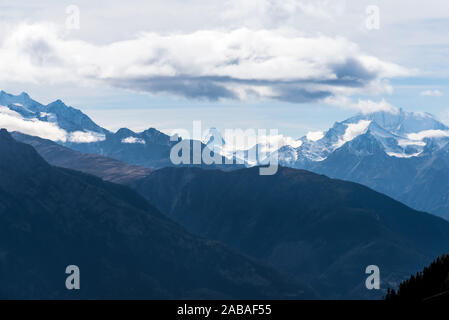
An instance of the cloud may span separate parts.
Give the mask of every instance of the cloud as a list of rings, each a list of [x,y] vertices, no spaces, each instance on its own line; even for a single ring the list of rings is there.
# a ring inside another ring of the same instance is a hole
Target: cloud
[[[306,136],[308,140],[312,141],[316,141],[319,140],[324,137],[324,132],[322,131],[316,131],[312,132],[308,132]]]
[[[337,17],[342,15],[346,6],[346,0],[285,0],[281,1],[271,0],[247,0],[243,1],[235,0],[227,0],[224,5],[224,9],[221,14],[222,19],[229,22],[236,22],[241,25],[256,27],[276,26],[290,22],[296,17],[308,17],[328,21],[333,20]]]
[[[420,95],[423,96],[429,96],[438,97],[443,96],[443,93],[440,91],[436,89],[434,90],[426,90],[421,92]]]
[[[0,80],[22,82],[77,83],[93,85],[99,82],[117,87],[155,94],[163,93],[197,99],[244,99],[253,98],[272,99],[297,103],[319,101],[335,95],[380,92],[388,91],[389,87],[383,79],[407,75],[409,71],[399,66],[365,54],[353,43],[341,37],[306,37],[295,31],[287,29],[265,30],[253,30],[245,28],[230,30],[208,30],[182,34],[141,33],[134,38],[101,45],[79,40],[68,39],[52,24],[24,24],[11,29],[0,44]]]
[[[358,102],[355,108],[359,110],[363,113],[371,113],[380,111],[384,111],[392,113],[397,113],[398,109],[387,102],[383,98],[380,102],[376,102],[369,100],[358,100]]]
[[[90,131],[86,132],[82,131],[75,131],[68,134],[67,139],[69,142],[78,143],[91,143],[100,141],[104,141],[106,138],[104,134],[102,134]]]
[[[25,119],[19,114],[5,107],[0,107],[0,128],[5,128],[9,131],[18,131],[22,133],[34,136],[38,136],[45,139],[49,139],[55,141],[61,141],[65,142],[67,139],[67,134],[64,130],[59,128],[56,124],[48,122],[41,121],[37,119]]]
[[[297,139],[279,134],[280,135],[275,135],[259,136],[258,139],[258,143],[261,144],[262,150],[264,152],[274,152],[278,150],[280,148],[284,146],[290,146],[294,148],[297,148],[302,145],[302,141]]]
[[[270,132],[269,134],[263,130],[261,131],[253,129],[249,129],[245,130],[241,129],[224,129],[224,136],[216,129],[214,129],[214,134],[218,141],[221,136],[225,142],[224,144],[216,143],[209,145],[223,155],[231,158],[235,152],[250,149],[257,145],[259,148],[259,152],[266,153],[273,152],[284,146],[289,146],[296,148],[303,144],[301,140],[297,139],[277,133],[277,131]],[[209,141],[210,137],[210,132],[208,129],[203,136],[202,141],[205,142]],[[185,140],[186,135],[182,136]]]
[[[0,128],[5,128],[9,131],[18,131],[22,133],[47,139],[54,141],[81,143],[87,143],[101,141],[105,139],[105,135],[93,132],[88,132],[78,131],[67,133],[65,130],[58,127],[57,123],[42,121],[36,118],[24,118],[18,113],[9,109],[7,106],[0,106]]]
[[[141,144],[145,144],[146,142],[142,139],[134,137],[130,137],[132,136],[125,138],[121,140],[122,143],[129,144],[137,144],[135,143]]]
[[[426,138],[432,138],[449,137],[449,131],[445,130],[425,130],[417,133],[412,133],[407,135],[407,138],[411,140],[420,141]]]
[[[360,99],[356,102],[349,98],[345,96],[338,96],[332,97],[323,100],[328,104],[340,107],[345,109],[356,110],[364,114],[367,114],[382,111],[389,112],[395,114],[399,112],[398,108],[390,104],[384,99],[377,102],[370,100]]]

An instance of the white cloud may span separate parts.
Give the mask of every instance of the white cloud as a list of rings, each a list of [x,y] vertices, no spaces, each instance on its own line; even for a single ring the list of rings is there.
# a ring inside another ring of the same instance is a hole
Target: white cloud
[[[142,33],[132,39],[99,45],[79,40],[70,40],[64,37],[60,30],[51,24],[23,24],[10,31],[0,44],[0,81],[34,82],[95,84],[99,81],[112,86],[153,93],[167,93],[193,98],[219,99],[223,98],[242,99],[253,96],[296,102],[305,102],[319,100],[337,94],[349,94],[388,90],[388,86],[381,79],[407,75],[409,71],[399,66],[365,54],[353,43],[341,37],[306,37],[291,29],[257,30],[242,28],[229,31],[217,30],[206,30],[183,34],[172,34]]]
[[[349,98],[345,96],[338,96],[336,97],[330,97],[324,100],[325,103],[343,108],[344,109],[356,110],[364,114],[375,113],[373,112],[383,111],[393,113],[395,114],[399,112],[398,108],[388,103],[385,99],[381,99],[380,101],[376,102],[376,101],[360,99],[356,102]]]
[[[283,146],[290,146],[294,148],[297,148],[302,145],[302,141],[298,139],[294,139],[294,138],[282,135],[280,135],[274,138],[277,139],[275,146],[279,146],[279,148]],[[276,150],[271,150],[271,152],[274,151]]]
[[[106,138],[104,134],[102,134],[95,132],[87,131],[89,132],[79,131],[75,131],[68,134],[68,139],[70,142],[77,143],[91,143],[100,141],[104,141]]]
[[[281,1],[273,0],[247,0],[243,1],[237,0],[227,0],[224,5],[224,9],[221,14],[222,19],[229,22],[237,22],[246,26],[255,27],[277,26],[279,25],[293,22],[295,18],[307,16],[308,17],[328,21],[342,15],[346,6],[346,0],[304,0],[300,1],[296,0],[285,0]]]
[[[361,120],[357,123],[353,123],[347,124],[347,127],[345,133],[335,145],[334,144],[335,148],[339,148],[347,142],[352,140],[358,136],[362,134],[366,133],[367,130],[371,122],[372,121],[366,120]]]
[[[259,153],[268,153],[273,152],[284,146],[290,146],[297,149],[302,143],[302,141],[297,139],[272,132],[268,135],[262,131],[251,129],[244,130],[236,129],[225,129],[223,137],[225,143],[224,145],[216,144],[212,145],[213,149],[225,156],[230,157],[236,152],[241,151],[248,150],[259,144]],[[217,136],[222,136],[220,132],[217,131]]]
[[[407,135],[407,138],[411,140],[420,141],[426,138],[432,138],[449,137],[449,131],[445,130],[425,130],[415,133],[411,133]]]
[[[5,128],[9,131],[18,131],[22,133],[47,139],[54,141],[81,143],[87,143],[101,141],[105,139],[105,135],[94,132],[86,132],[78,131],[67,133],[65,130],[58,127],[57,123],[42,121],[36,118],[27,119],[23,117],[18,113],[4,106],[0,106],[0,128]]]
[[[257,142],[260,148],[258,152],[267,153],[271,153],[276,151],[280,148],[284,146],[290,146],[294,148],[298,147],[302,144],[302,140],[297,140],[293,138],[279,134],[280,135],[273,135],[257,136]]]
[[[146,142],[142,139],[135,137],[130,136],[130,137],[125,138],[121,140],[122,143],[129,144],[134,144],[138,143],[139,144],[145,144]]]
[[[440,90],[434,89],[436,90],[426,90],[421,92],[420,95],[423,96],[429,96],[438,97],[443,96],[443,94]]]
[[[371,113],[380,111],[384,111],[392,113],[397,113],[398,109],[387,102],[383,98],[381,101],[377,102],[370,100],[358,100],[358,102],[356,108],[362,112],[363,113]]]
[[[316,141],[322,139],[324,136],[324,132],[322,131],[316,131],[312,132],[308,132],[306,136],[308,140],[312,141]]]
[[[5,128],[9,131],[18,131],[22,133],[34,136],[38,136],[42,138],[51,140],[56,141],[61,141],[65,142],[67,139],[67,134],[64,130],[59,128],[56,124],[48,122],[41,121],[37,119],[25,119],[19,114],[5,107],[0,107],[0,127]]]

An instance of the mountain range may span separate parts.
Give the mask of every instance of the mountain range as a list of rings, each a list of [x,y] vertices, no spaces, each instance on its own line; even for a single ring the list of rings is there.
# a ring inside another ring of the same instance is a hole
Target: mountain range
[[[400,110],[382,111],[366,114],[360,114],[341,122],[337,122],[327,132],[317,132],[298,139],[292,144],[286,144],[275,152],[280,165],[293,168],[304,169],[336,178],[360,183],[392,197],[418,210],[426,211],[445,218],[449,219],[449,148],[449,128],[428,113],[414,113]],[[215,133],[219,137],[220,145],[214,149],[219,152],[227,142],[221,140],[221,134]],[[266,164],[266,159],[258,158],[251,165]],[[212,145],[214,140],[212,138],[208,145]],[[252,148],[260,148],[259,144]]]
[[[361,183],[398,200],[418,210],[426,211],[445,218],[449,220],[449,191],[445,186],[449,185],[449,128],[428,114],[413,113],[400,110],[396,113],[380,112],[353,117],[341,123],[337,123],[318,140],[306,143],[302,146],[294,150],[296,157],[295,161],[281,161],[282,164],[297,168],[305,169],[332,177]],[[280,160],[284,155],[280,151]]]
[[[75,171],[51,166],[41,158],[32,147],[14,140],[6,130],[0,130],[0,257],[0,299],[153,299],[218,298],[249,299],[283,298],[290,299],[317,297],[311,289],[263,264],[235,252],[216,242],[199,238],[187,232],[177,224],[171,221],[135,192],[124,186],[107,182],[93,176]],[[66,277],[65,270],[68,265],[78,265],[81,275],[81,290],[67,290],[64,285]]]
[[[231,170],[266,163],[266,159],[274,155],[269,153],[267,157],[258,157],[260,149],[274,152],[282,166],[308,170],[332,177],[360,183],[386,194],[418,210],[422,210],[449,219],[449,192],[446,187],[449,183],[449,164],[447,155],[449,151],[449,128],[428,113],[414,113],[398,109],[357,115],[341,122],[337,122],[327,131],[308,135],[296,140],[291,138],[278,151],[269,146],[258,144],[246,150],[230,151],[229,144],[217,129],[212,128],[202,141],[201,149],[209,149],[212,153],[221,154],[221,163],[227,158],[235,163],[239,160],[240,165],[195,165],[205,168],[218,168],[224,170]],[[25,93],[14,95],[0,91],[0,126],[29,135],[49,139],[68,148],[87,154],[95,154],[112,158],[131,165],[156,169],[174,165],[170,159],[170,151],[180,138],[170,140],[169,136],[153,128],[137,133],[129,129],[123,128],[114,133],[95,124],[87,115],[72,107],[66,106],[60,99],[45,106],[32,99]],[[186,141],[191,147],[194,141]],[[255,159],[250,159],[252,154],[256,154]]]
[[[154,128],[150,128],[141,132],[135,132],[126,128],[121,128],[116,132],[112,132],[97,125],[86,115],[79,110],[66,105],[60,100],[44,105],[34,100],[26,93],[15,95],[0,91],[0,126],[12,131],[16,131],[31,136],[37,136],[44,139],[51,140],[70,149],[89,154],[96,154],[109,157],[136,166],[140,166],[148,168],[159,168],[174,165],[170,158],[170,153],[173,146],[183,139],[177,136],[171,137]],[[184,165],[200,166],[204,168],[220,168],[224,170],[229,170],[241,167],[237,165],[203,164],[195,164],[191,161]],[[193,144],[197,143],[203,152],[205,148],[213,156],[214,152],[200,141],[186,140],[183,142],[190,146],[188,158],[193,160]],[[225,162],[224,158],[218,155],[221,164]]]
[[[54,289],[59,280],[49,272],[74,257],[93,270],[97,276],[101,273],[117,282],[116,287],[108,287],[105,277],[81,297],[179,297],[358,298],[380,298],[388,287],[392,288],[449,249],[449,227],[447,222],[424,211],[449,219],[449,193],[446,187],[449,181],[449,128],[429,114],[408,112],[401,109],[357,115],[334,125],[328,131],[309,134],[299,139],[286,138],[279,149],[260,144],[232,153],[228,143],[217,129],[212,128],[202,141],[184,140],[190,147],[197,142],[205,150],[224,158],[244,160],[244,165],[174,165],[170,158],[171,149],[181,138],[173,138],[153,128],[137,133],[125,128],[112,132],[97,125],[88,116],[58,100],[47,105],[40,104],[26,94],[12,95],[2,91],[0,95],[0,126],[14,132],[1,131],[0,149],[10,151],[1,153],[0,210],[3,237],[0,249],[0,270],[18,269],[8,278],[0,279],[9,285],[0,294],[6,297],[73,297],[61,288]],[[257,165],[266,164],[266,158],[246,159],[249,154],[260,149],[267,150],[278,156],[281,166],[274,176],[260,176]],[[372,264],[379,265],[382,275],[382,291],[368,291],[364,286],[365,273],[363,268]],[[120,279],[143,282],[132,292],[126,289]],[[41,261],[28,274],[25,265],[40,259],[35,255],[42,255],[52,266]],[[31,280],[33,274],[42,274],[41,292]],[[156,253],[156,265],[150,268],[147,252]],[[74,255],[61,253],[62,247],[74,246]],[[171,273],[188,275],[186,280],[182,276],[170,278]],[[199,274],[206,274],[207,281],[198,281]],[[201,267],[197,264],[210,260],[214,260]],[[19,277],[21,271],[25,276],[22,283]],[[17,248],[15,256],[8,248]],[[17,290],[12,280],[20,284]],[[38,250],[31,251],[35,242]]]

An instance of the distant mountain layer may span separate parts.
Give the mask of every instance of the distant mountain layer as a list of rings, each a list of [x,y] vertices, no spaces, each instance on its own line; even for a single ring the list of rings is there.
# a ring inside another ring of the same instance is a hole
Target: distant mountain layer
[[[286,146],[279,151],[279,155],[281,164],[293,167],[303,166],[309,163],[322,161],[326,159],[334,152],[361,135],[368,134],[378,142],[382,152],[393,158],[409,158],[418,157],[424,150],[428,140],[438,141],[441,146],[446,145],[449,140],[449,128],[437,120],[431,114],[407,112],[400,109],[395,112],[382,111],[366,114],[360,114],[343,121],[335,123],[332,128],[313,139],[306,136],[300,139],[301,144],[297,147]],[[362,155],[366,150],[360,149],[359,151]]]
[[[90,118],[79,110],[65,105],[61,100],[57,100],[47,105],[44,105],[32,99],[28,94],[24,92],[19,95],[13,95],[0,90],[0,106],[4,106],[14,113],[7,113],[8,115],[23,121],[16,121],[15,125],[20,126],[25,130],[31,130],[38,131],[37,128],[42,129],[41,134],[51,136],[55,139],[60,139],[65,142],[66,139],[76,141],[82,141],[82,139],[78,139],[74,136],[63,136],[62,133],[80,133],[101,135],[108,131],[95,124]],[[32,119],[35,121],[34,125],[23,126],[26,120]]]
[[[449,219],[449,169],[449,143],[438,149],[433,149],[434,143],[430,140],[419,157],[405,158],[389,157],[383,150],[378,140],[368,132],[359,136],[331,154],[328,158],[320,162],[310,163],[304,167],[309,170],[336,178],[357,182],[368,186],[378,191],[388,195],[416,209],[430,212],[444,218]]]
[[[192,168],[165,168],[152,172],[148,177],[130,184],[166,214],[192,232],[205,237],[221,241],[247,254],[266,261],[274,266],[310,283],[324,298],[380,298],[388,287],[393,287],[436,257],[449,249],[449,223],[432,215],[415,211],[390,198],[361,185],[332,179],[306,171],[281,167],[275,176],[260,176],[256,167],[229,172],[209,171]],[[365,287],[365,268],[372,264],[380,266],[383,291],[368,291]]]
[[[396,112],[379,112],[353,117],[342,122],[338,122],[324,134],[322,138],[315,141],[310,141],[305,137],[301,139],[305,142],[298,148],[284,147],[279,151],[280,163],[286,166],[308,170],[335,178],[358,182],[390,196],[416,209],[426,211],[445,218],[449,220],[449,189],[445,186],[449,185],[449,128],[437,120],[429,114],[405,112],[401,109]]]
[[[65,105],[60,99],[45,106],[32,99],[25,93],[14,95],[0,91],[0,128],[5,128],[11,131],[16,131],[31,136],[35,136],[53,141],[77,151],[89,154],[96,154],[106,156],[133,165],[151,168],[158,168],[175,165],[170,157],[171,148],[181,140],[179,137],[171,140],[169,136],[153,128],[137,133],[127,128],[123,128],[114,133],[97,125],[86,115],[79,110]],[[190,162],[181,165],[200,166],[206,168],[220,168],[227,170],[238,168],[240,166],[195,164],[193,160],[193,147],[186,151]],[[197,140],[201,150],[207,149],[206,145]],[[216,155],[221,164],[225,162],[223,157]],[[193,145],[193,140],[187,140],[188,144]]]
[[[10,135],[16,140],[31,145],[47,162],[54,166],[76,170],[97,176],[105,180],[117,183],[126,183],[139,178],[143,178],[151,172],[151,169],[129,165],[120,161],[104,156],[93,154],[89,154],[81,153],[60,145],[50,140],[42,139],[38,137],[29,136],[18,132],[14,132]]]
[[[199,239],[165,217],[145,200],[127,187],[117,185],[83,173],[51,166],[41,158],[31,146],[16,141],[4,130],[0,130],[0,298],[17,299],[55,299],[140,298],[167,299],[194,298],[314,298],[314,294],[308,287],[300,285],[270,268],[234,252],[215,242]],[[65,290],[66,269],[67,265],[77,265],[81,272],[81,290]]]

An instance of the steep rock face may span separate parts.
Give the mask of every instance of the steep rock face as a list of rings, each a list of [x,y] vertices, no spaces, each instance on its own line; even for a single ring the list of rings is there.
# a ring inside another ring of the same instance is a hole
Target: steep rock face
[[[431,215],[415,211],[390,198],[358,184],[332,179],[306,171],[281,167],[275,176],[259,176],[257,167],[229,172],[211,171],[189,168],[166,168],[153,172],[147,177],[130,185],[138,191],[170,217],[184,226],[189,230],[202,236],[221,241],[247,254],[263,260],[312,284],[322,296],[329,298],[364,298],[381,297],[386,291],[369,292],[364,286],[366,266],[374,264],[379,266],[382,273],[383,289],[394,285],[449,248],[449,223]]]
[[[0,250],[0,297],[12,299],[45,299],[150,298],[155,299],[170,298],[311,298],[316,297],[311,290],[278,273],[272,269],[234,252],[215,242],[199,239],[168,219],[139,195],[127,187],[105,182],[98,178],[71,170],[53,167],[43,160],[31,146],[16,141],[4,130],[0,130]],[[67,265],[78,265],[81,272],[81,290],[65,290],[66,269]]]
[[[62,128],[69,132],[80,131],[89,131],[101,133],[107,133],[108,131],[102,128],[91,120],[89,117],[79,110],[72,107],[66,106],[61,100],[57,100],[51,103],[46,106],[47,112],[51,114],[55,114],[58,120],[58,125]]]

